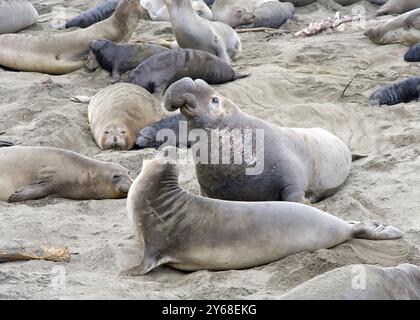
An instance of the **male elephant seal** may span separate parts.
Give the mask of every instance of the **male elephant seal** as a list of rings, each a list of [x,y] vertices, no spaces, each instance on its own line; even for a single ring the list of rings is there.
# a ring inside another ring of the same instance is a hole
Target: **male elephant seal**
[[[164,0],[169,10],[174,34],[177,42],[180,48],[187,48],[203,50],[217,56],[230,64],[231,59],[236,60],[240,57],[242,50],[242,46],[241,41],[237,33],[228,25],[224,23],[216,21],[209,21],[200,17],[194,13],[190,0]]]
[[[88,109],[89,124],[93,135],[98,146],[103,150],[111,149],[126,150],[130,150],[133,148],[137,134],[140,130],[162,119],[163,112],[158,101],[144,89],[135,85],[124,83],[111,85],[98,92],[91,100]]]
[[[25,0],[2,0],[0,3],[0,34],[13,33],[19,31],[28,27],[32,25],[37,22],[38,18],[38,13],[31,3]]]
[[[120,80],[122,74],[137,67],[141,63],[152,56],[156,54],[169,51],[169,49],[155,44],[141,43],[136,43],[118,44],[106,39],[98,39],[90,42],[89,46],[98,64],[104,69],[112,74],[111,82],[114,83]],[[89,65],[87,65],[88,69]]]
[[[365,31],[365,35],[373,42],[380,45],[393,44],[400,44],[413,45],[420,41],[420,9],[416,9],[386,21],[381,22]]]
[[[170,21],[170,15],[168,9],[165,4],[163,0],[141,0],[141,5],[145,7],[148,10],[152,20],[159,21]],[[205,19],[209,20],[213,20],[213,15],[210,9],[203,0],[192,0],[192,6],[195,13],[199,16]]]
[[[318,276],[304,283],[282,296],[281,299],[292,300],[409,300],[420,299],[420,268],[411,264],[403,264],[396,267],[390,267],[384,268],[372,265],[355,265],[345,266],[328,272]]]
[[[78,200],[103,199],[117,199],[126,197],[132,182],[128,174],[128,170],[117,164],[94,160],[76,153],[60,149],[40,147],[11,147],[9,148],[0,148],[0,165],[2,169],[0,173],[0,201],[16,202],[41,199],[48,196]]]
[[[185,77],[189,77],[195,79],[202,79],[211,84],[219,84],[243,78],[247,76],[235,72],[231,65],[220,58],[205,51],[190,49],[176,49],[168,52],[164,52],[153,56],[146,60],[130,73],[129,82],[136,84],[146,89],[157,96],[162,96],[169,85],[178,80]]]
[[[405,53],[404,60],[408,62],[419,62],[420,60],[420,43],[418,43],[414,45]]]
[[[360,238],[378,240],[402,238],[402,233],[393,227],[380,225],[371,221],[351,224],[315,208],[302,204],[287,202],[237,202],[206,198],[186,192],[178,184],[178,172],[175,164],[164,158],[145,161],[140,175],[135,181],[129,192],[127,206],[129,219],[139,240],[144,246],[144,255],[141,265],[130,270],[126,273],[143,275],[162,264],[166,264],[177,269],[188,271],[203,270],[224,270],[249,268],[269,263],[300,252],[310,252],[323,248],[329,248],[353,238]]]
[[[201,155],[196,157],[196,169],[199,183],[203,194],[209,197],[227,200],[250,201],[264,201],[277,200],[299,202],[310,196],[311,202],[316,202],[334,193],[345,181],[349,175],[352,158],[349,148],[342,140],[325,130],[318,128],[308,129],[279,127],[243,112],[231,101],[217,92],[204,81],[185,78],[168,87],[164,105],[170,112],[179,109],[188,120],[191,135],[199,135],[192,129],[200,129],[200,142],[198,146]],[[221,137],[223,152],[222,156],[224,160],[220,161],[219,136]],[[230,158],[235,155],[234,161]],[[206,145],[207,140],[211,146]]]
[[[387,15],[392,14],[402,14],[412,10],[420,8],[420,0],[390,0],[382,6],[375,14],[375,16]]]
[[[420,94],[420,77],[412,77],[398,82],[378,89],[373,93],[369,99],[369,105],[393,105],[398,104],[403,102],[407,103],[414,100],[419,100]]]
[[[88,51],[89,41],[100,38],[106,38],[110,40],[118,42],[123,41],[128,41],[135,30],[139,20],[143,13],[137,0],[121,0],[115,12],[111,17],[88,28],[64,33],[57,33],[46,35],[19,34],[3,35],[0,36],[0,65],[17,70],[47,73],[54,74],[63,74],[72,72],[83,67]]]

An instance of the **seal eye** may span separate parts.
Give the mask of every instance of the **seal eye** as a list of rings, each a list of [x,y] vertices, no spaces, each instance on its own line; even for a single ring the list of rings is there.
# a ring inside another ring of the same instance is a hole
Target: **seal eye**
[[[205,13],[201,10],[198,10],[197,13],[199,16],[203,16],[204,14]]]
[[[116,182],[120,181],[122,178],[122,176],[118,175],[114,175],[112,178],[113,181]]]
[[[121,131],[121,134],[126,134],[126,131],[122,130],[124,131]]]
[[[217,97],[213,97],[212,100],[212,104],[217,105],[219,104],[219,98]]]
[[[106,134],[107,134],[111,133],[108,131],[103,132]]]

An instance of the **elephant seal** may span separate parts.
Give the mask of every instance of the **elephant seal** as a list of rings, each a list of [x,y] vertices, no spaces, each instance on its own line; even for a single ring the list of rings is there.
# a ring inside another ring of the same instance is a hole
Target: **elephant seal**
[[[114,83],[120,80],[122,74],[137,67],[141,63],[152,56],[159,53],[171,51],[168,48],[154,44],[142,43],[134,43],[118,44],[106,39],[98,39],[90,42],[89,47],[95,57],[95,59],[101,67],[112,74],[111,82]]]
[[[185,78],[168,87],[165,99],[165,106],[168,111],[180,110],[187,119],[191,135],[193,129],[199,129],[201,142],[198,146],[201,155],[196,157],[196,171],[202,194],[212,198],[242,201],[281,201],[304,202],[308,196],[312,202],[316,202],[335,193],[346,180],[350,171],[352,156],[346,144],[336,136],[325,130],[318,128],[309,129],[280,127],[245,113],[231,101],[217,92],[204,81]],[[221,137],[223,150],[222,157],[228,159],[220,161],[219,141]],[[233,162],[231,154],[236,154]],[[210,146],[206,145],[207,140]]]
[[[118,164],[99,161],[86,157],[76,153],[60,149],[41,147],[11,147],[7,148],[0,148],[0,166],[3,170],[0,174],[0,201],[16,202],[41,199],[48,196],[52,197],[79,200],[119,199],[126,197],[132,181],[128,174],[128,170]]]
[[[154,159],[144,161],[141,173],[130,189],[127,202],[128,217],[139,241],[144,247],[144,256],[140,265],[125,273],[143,275],[162,264],[184,271],[244,269],[266,264],[300,252],[310,252],[323,248],[330,248],[353,238],[359,238],[376,240],[395,239],[402,237],[402,233],[391,226],[383,226],[371,221],[359,223],[349,223],[313,207],[301,204],[288,202],[237,202],[206,198],[186,192],[178,185],[178,171],[175,163],[161,155]]]
[[[0,34],[4,34],[17,32],[30,26],[36,23],[38,19],[38,12],[31,3],[25,0],[2,0],[0,3]]]
[[[88,117],[91,130],[97,144],[102,150],[112,149],[125,150],[130,150],[133,148],[137,134],[140,130],[162,119],[163,112],[158,101],[144,89],[132,84],[123,83],[111,85],[99,91],[91,100],[88,109]]]
[[[420,94],[420,77],[412,77],[398,82],[378,89],[370,96],[369,100],[369,104],[378,106],[381,105],[393,105],[398,104],[403,102],[407,103],[414,100],[419,100]]]
[[[157,21],[170,21],[170,15],[168,9],[165,4],[163,0],[141,0],[141,5],[145,7],[148,10],[152,20]],[[195,13],[199,16],[205,19],[209,20],[213,20],[213,13],[207,5],[203,0],[192,0],[191,4]]]
[[[381,22],[365,31],[365,34],[369,40],[377,44],[383,45],[390,44],[405,44],[410,46],[420,42],[420,9],[416,9],[386,21]]]
[[[255,9],[255,21],[251,24],[243,27],[250,28],[280,28],[285,22],[293,17],[295,10],[294,4],[288,2],[284,3],[276,1],[271,1],[263,4]]]
[[[10,147],[14,145],[15,144],[5,141],[0,141],[0,148],[3,147]]]
[[[159,97],[163,95],[166,89],[174,82],[184,77],[189,77],[195,79],[202,79],[211,84],[219,84],[243,78],[247,76],[235,72],[231,65],[220,58],[205,51],[190,49],[176,49],[168,52],[164,52],[153,56],[146,60],[130,73],[129,82],[141,86],[153,94]]]
[[[346,6],[354,4],[361,1],[362,0],[333,0],[337,3],[343,6]],[[389,0],[366,0],[372,4],[377,5],[383,5]]]
[[[296,7],[300,7],[308,5],[313,3],[317,1],[318,0],[280,0],[280,2],[287,2],[291,3]],[[270,0],[272,1],[274,0]],[[361,0],[357,0],[359,1]]]
[[[388,267],[384,268],[373,265],[352,265],[339,268],[320,275],[302,284],[280,297],[280,299],[289,300],[409,300],[420,299],[420,268],[412,264],[402,264],[396,267]]]
[[[236,0],[216,0],[212,8],[213,15],[215,20],[226,23],[233,28],[243,25],[247,25],[255,23],[255,13],[254,15],[252,4],[244,1]]]
[[[237,33],[228,25],[224,23],[216,21],[209,21],[200,17],[194,13],[190,0],[164,0],[169,10],[175,38],[180,48],[188,48],[202,50],[217,56],[230,64],[231,59],[235,61],[240,57],[242,50],[242,46],[241,41]]]
[[[405,53],[404,60],[408,62],[419,62],[420,60],[420,43],[418,43],[414,45]]]
[[[17,70],[37,72],[53,74],[65,74],[82,68],[89,52],[88,46],[89,41],[100,38],[106,38],[113,41],[120,42],[128,41],[136,28],[143,11],[139,5],[138,0],[121,0],[112,16],[105,20],[93,25],[89,28],[62,33],[57,33],[46,35],[16,34],[0,35],[0,65]]]
[[[420,0],[390,0],[382,6],[375,14],[375,16],[387,15],[392,14],[402,14],[412,10],[420,8]]]

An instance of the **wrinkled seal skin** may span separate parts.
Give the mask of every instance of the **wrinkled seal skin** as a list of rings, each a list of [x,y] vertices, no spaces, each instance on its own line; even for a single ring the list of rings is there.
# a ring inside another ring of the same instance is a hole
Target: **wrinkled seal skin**
[[[420,77],[412,77],[384,87],[380,88],[373,93],[369,99],[369,105],[393,105],[398,104],[403,102],[407,103],[414,100],[419,100],[420,92]]]
[[[281,299],[290,300],[416,300],[420,299],[420,268],[412,264],[402,264],[396,267],[390,267],[384,268],[372,265],[353,265],[341,267],[320,275],[298,286],[281,297]],[[357,273],[362,271],[365,272],[365,288],[353,288],[352,284],[356,281]]]
[[[98,146],[103,150],[113,149],[122,150],[130,150],[133,148],[137,134],[141,129],[145,128],[162,119],[163,110],[161,109],[158,101],[144,89],[135,85],[124,83],[110,85],[98,92],[91,100],[88,109],[88,117],[92,133]]]
[[[415,44],[407,51],[404,57],[404,60],[408,62],[419,62],[420,60],[420,44]]]
[[[264,138],[263,145],[264,149],[260,152],[264,155],[263,163],[260,155],[247,159],[240,164],[218,164],[211,160],[212,154],[219,151],[209,146],[208,158],[196,164],[196,171],[202,194],[212,198],[241,201],[283,201],[304,202],[307,196],[314,203],[333,194],[346,180],[350,171],[352,156],[348,147],[342,140],[325,130],[318,128],[308,129],[279,127],[243,112],[231,101],[218,93],[202,80],[193,80],[185,77],[168,88],[165,99],[165,106],[168,111],[174,111],[179,109],[188,120],[189,129],[204,129],[211,144],[211,129],[224,130],[224,146],[234,153],[235,145],[229,134],[232,129],[242,130],[246,129],[253,130],[254,138],[257,128],[261,131]],[[246,168],[256,166],[246,164],[255,162],[263,164],[262,173],[254,175],[246,175]]]
[[[121,0],[114,14],[107,19],[91,26],[91,27],[63,33],[57,33],[46,35],[16,34],[0,35],[0,65],[17,70],[55,74],[65,74],[82,68],[89,52],[89,42],[94,39],[103,38],[118,42],[125,42],[130,39],[137,26],[143,11],[140,7],[137,0]]]
[[[190,0],[165,0],[165,3],[169,9],[174,35],[180,48],[188,48],[202,50],[217,56],[229,64],[231,60],[238,60],[242,52],[242,46],[241,41],[237,33],[228,25],[224,23],[216,21],[209,21],[200,17],[194,13]]]
[[[177,49],[158,54],[146,60],[130,73],[129,82],[141,86],[153,94],[159,97],[163,95],[166,89],[174,82],[184,77],[190,77],[194,79],[202,79],[212,84],[220,84],[246,77],[246,75],[237,74],[230,64],[215,56],[205,51],[189,49]]]
[[[183,143],[179,141],[180,122],[184,122],[187,126],[187,119],[181,114],[176,114],[157,122],[150,126],[143,129],[138,133],[135,144],[135,147],[139,149],[154,148],[158,148],[165,144],[165,146],[172,145],[178,147],[190,147],[189,141],[185,141],[187,146],[181,145]],[[163,132],[160,130],[170,130],[175,134],[176,138],[176,142],[172,144],[168,141],[158,141],[157,136],[159,132]]]
[[[376,240],[401,238],[402,232],[390,226],[381,226],[371,221],[351,224],[313,207],[301,204],[288,202],[235,202],[207,198],[189,193],[181,188],[178,183],[178,173],[176,165],[165,159],[145,160],[140,176],[135,181],[129,193],[127,203],[129,221],[140,243],[144,244],[144,256],[141,264],[127,271],[126,274],[143,275],[160,265],[166,264],[174,268],[187,271],[206,270],[224,270],[249,268],[269,263],[300,252],[310,252],[323,248],[329,248],[353,238],[360,238]]]
[[[384,45],[389,44],[405,44],[410,46],[420,42],[420,9],[416,9],[386,21],[383,21],[365,31],[366,37],[376,44]]]
[[[420,0],[390,0],[385,4],[376,12],[375,16],[387,15],[392,14],[402,14],[410,11],[416,9],[420,8]]]
[[[0,201],[16,202],[41,199],[48,196],[52,197],[79,200],[85,200],[116,199],[125,198],[132,183],[127,170],[118,164],[99,161],[66,150],[42,147],[12,147],[8,148],[0,148],[0,166],[2,170],[0,174]]]
[[[293,17],[295,10],[295,6],[291,3],[284,3],[275,1],[271,1],[263,4],[257,8],[254,12],[256,18],[254,23],[245,27],[252,28],[258,28],[262,27],[267,28],[280,28],[285,22]]]
[[[122,74],[136,68],[141,63],[152,56],[159,53],[171,51],[170,49],[155,44],[141,43],[133,43],[121,44],[115,43],[106,39],[99,39],[97,40],[91,41],[89,46],[100,66],[112,74],[111,82],[114,83],[120,80]]]
[[[2,0],[0,3],[0,34],[14,33],[26,28],[36,23],[38,19],[38,13],[31,3],[25,0]]]

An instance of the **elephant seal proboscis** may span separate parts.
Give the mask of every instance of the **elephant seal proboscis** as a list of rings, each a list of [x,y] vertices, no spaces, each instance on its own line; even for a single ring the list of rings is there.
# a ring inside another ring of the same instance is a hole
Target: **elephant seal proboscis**
[[[141,264],[124,272],[131,275],[143,275],[163,264],[185,271],[245,269],[270,263],[299,252],[312,252],[319,249],[332,247],[353,238],[359,238],[376,240],[395,239],[402,237],[402,233],[391,226],[380,225],[374,222],[350,223],[310,206],[289,202],[241,202],[212,199],[192,194],[182,189],[178,183],[178,172],[175,164],[161,155],[153,160],[145,160],[142,170],[129,192],[127,204],[129,221],[134,229],[139,241],[144,247],[144,255]]]
[[[113,41],[120,42],[128,41],[135,30],[141,17],[143,12],[137,0],[121,0],[112,16],[105,20],[93,25],[88,28],[68,32],[43,35],[21,34],[9,34],[0,36],[0,65],[17,70],[56,74],[65,74],[82,68],[89,52],[89,41],[101,38],[106,38]]]
[[[170,16],[169,11],[165,4],[163,0],[141,0],[141,5],[145,7],[148,10],[152,20],[157,21],[170,21]],[[199,16],[205,19],[209,20],[213,20],[213,13],[207,5],[203,0],[192,0],[192,6],[195,13]]]
[[[146,60],[130,73],[129,82],[140,86],[146,89],[151,93],[159,97],[163,95],[166,89],[174,82],[184,77],[189,77],[195,79],[202,79],[211,84],[220,84],[240,79],[249,76],[237,73],[230,64],[220,58],[205,51],[190,49],[175,49],[168,52],[164,52],[153,56]]]
[[[0,201],[16,202],[41,199],[47,197],[63,198],[76,200],[125,199],[132,183],[128,170],[118,164],[95,160],[67,150],[43,147],[10,147],[8,148],[0,148],[0,166],[2,170],[0,174]]]
[[[36,23],[38,19],[38,12],[31,3],[26,0],[2,0],[0,3],[0,35],[4,34],[17,32],[30,26]]]
[[[406,53],[404,56],[404,60],[408,62],[419,62],[420,60],[420,43],[418,43],[410,47],[410,48]]]
[[[393,105],[398,104],[403,102],[407,103],[414,100],[419,100],[420,96],[420,77],[412,77],[407,79],[406,79],[384,87],[378,89],[370,96],[369,100],[369,104],[374,106],[385,105]]]
[[[88,109],[88,117],[91,130],[97,144],[102,150],[112,149],[123,150],[130,150],[133,148],[136,138],[138,132],[142,129],[149,126],[163,118],[163,111],[160,106],[159,101],[141,87],[132,84],[124,83],[109,86],[101,90],[91,99]]]
[[[302,284],[280,297],[280,299],[293,300],[409,300],[420,299],[420,268],[412,264],[402,264],[396,267],[383,267],[372,265],[362,265],[352,265],[341,267],[320,275]]]
[[[165,99],[165,106],[168,111],[175,111],[179,109],[188,120],[190,131],[197,129],[205,136],[200,138],[199,150],[201,156],[195,155],[196,169],[202,194],[217,199],[244,201],[305,201],[305,196],[310,198],[311,202],[316,202],[335,193],[346,180],[349,174],[352,160],[352,155],[347,145],[335,135],[323,129],[317,128],[308,129],[279,127],[244,112],[230,100],[218,93],[204,81],[185,78],[168,87]],[[222,159],[227,158],[227,162],[220,161],[220,150],[212,144],[218,144],[219,135],[222,141]],[[249,130],[253,135],[246,137]],[[204,145],[206,140],[211,146]],[[248,171],[252,167],[253,172]]]
[[[111,73],[111,82],[114,83],[120,80],[122,74],[135,68],[141,63],[152,56],[159,53],[171,51],[169,49],[160,45],[145,43],[134,43],[118,44],[106,39],[98,39],[90,42],[89,46],[95,57],[95,59],[101,67]]]
[[[387,15],[392,14],[401,14],[420,8],[420,0],[388,0],[375,14],[375,16]]]
[[[420,42],[420,9],[416,9],[386,21],[383,21],[365,31],[365,34],[369,40],[377,44],[383,45],[390,44],[404,44],[410,46]]]
[[[169,10],[174,34],[176,41],[180,48],[188,48],[202,50],[215,55],[227,62],[239,59],[242,51],[242,46],[241,41],[237,33],[228,25],[224,23],[216,21],[209,21],[200,17],[194,13],[190,0],[164,0]]]

